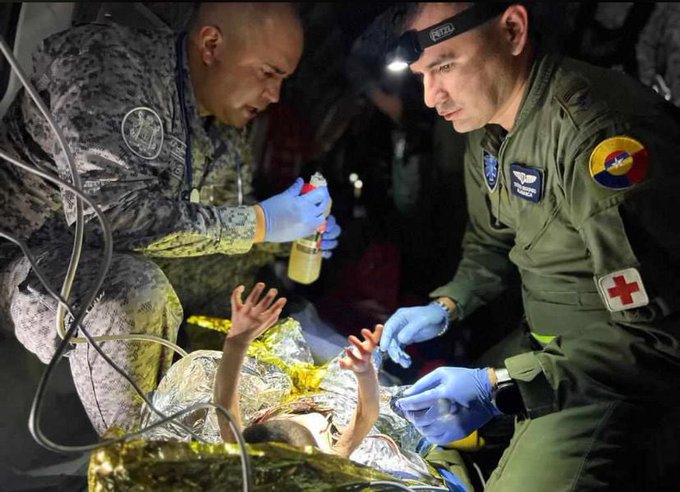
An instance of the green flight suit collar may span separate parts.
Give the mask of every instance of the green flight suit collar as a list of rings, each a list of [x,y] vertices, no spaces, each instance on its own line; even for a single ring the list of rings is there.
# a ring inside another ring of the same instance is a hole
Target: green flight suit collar
[[[560,57],[556,55],[541,55],[535,59],[530,74],[526,90],[521,103],[513,128],[511,132],[521,127],[531,114],[539,109],[542,105],[541,101],[543,100],[550,86],[550,82],[559,64]]]
[[[530,115],[541,107],[541,101],[545,96],[549,88],[550,82],[559,64],[559,56],[555,55],[540,55],[534,61],[530,73],[526,89],[523,96],[513,128],[508,134],[511,134],[523,125]],[[483,148],[495,156],[498,156],[498,152],[501,144],[507,132],[503,128],[496,124],[489,124],[484,127],[485,131],[481,144]]]

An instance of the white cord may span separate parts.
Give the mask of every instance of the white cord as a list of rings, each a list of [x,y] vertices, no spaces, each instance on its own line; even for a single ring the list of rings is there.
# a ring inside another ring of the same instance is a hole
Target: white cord
[[[73,164],[72,157],[57,126],[44,105],[29,82],[25,77],[4,39],[0,35],[0,49],[18,76],[24,87],[41,111],[55,133],[66,156],[72,176],[73,186],[58,178],[22,162],[0,149],[0,157],[17,166],[52,182],[62,186],[76,195],[76,238],[66,278],[62,287],[62,295],[53,291],[46,282],[24,245],[9,235],[2,233],[3,237],[10,238],[27,254],[31,265],[45,287],[58,302],[57,331],[62,336],[62,340],[44,372],[38,385],[29,416],[29,430],[36,441],[46,448],[59,452],[86,452],[134,437],[138,437],[149,430],[174,420],[183,415],[200,408],[212,407],[226,416],[238,444],[241,457],[243,478],[243,491],[248,492],[252,489],[252,473],[244,439],[233,417],[224,407],[211,403],[201,403],[180,411],[138,431],[127,434],[118,438],[100,441],[90,445],[72,446],[63,446],[49,440],[42,432],[39,426],[42,399],[48,382],[57,362],[61,359],[77,327],[82,331],[86,339],[114,369],[121,373],[133,386],[151,409],[160,416],[165,417],[151,403],[128,374],[115,364],[103,351],[81,323],[85,315],[87,307],[91,305],[102,285],[110,264],[112,255],[112,239],[110,227],[101,211],[82,191],[78,174]],[[81,200],[91,206],[101,224],[104,238],[104,260],[95,281],[95,286],[83,307],[73,319],[72,327],[62,334],[65,311],[71,312],[67,299],[70,291],[82,248],[83,225],[82,206]],[[153,340],[166,346],[172,342],[149,335],[111,336],[117,338]],[[175,423],[197,438],[199,437],[179,421]]]
[[[31,98],[47,121],[50,127],[55,134],[65,156],[73,182],[75,188],[82,189],[79,175],[73,161],[73,157],[60,129],[51,116],[49,110],[30,83],[2,36],[0,36],[0,49],[16,74],[18,78]],[[76,229],[74,246],[60,294],[62,298],[68,301],[82,251],[84,228],[82,205],[81,200],[76,199]],[[171,349],[183,357],[187,355],[186,351],[172,342],[153,335],[139,334],[132,334],[128,335],[117,335],[92,337],[97,341],[130,340],[141,340],[154,341]],[[64,303],[58,302],[56,318],[56,330],[62,340],[65,335],[65,326],[64,322],[66,307]],[[71,343],[88,343],[88,340],[83,337],[71,337]]]
[[[487,486],[480,468],[476,463],[472,462],[473,466],[475,469],[481,482],[483,487]]]
[[[409,492],[413,492],[413,489],[403,484],[397,482],[389,481],[372,481],[368,483],[368,487],[383,486],[388,486],[396,488],[405,491]]]
[[[82,189],[79,175],[75,166],[73,157],[60,129],[53,120],[48,109],[28,80],[23,71],[3,37],[0,35],[0,49],[16,74],[25,89],[44,117],[55,134],[65,156],[74,187],[78,189]],[[84,231],[83,209],[81,200],[76,199],[76,226],[73,249],[61,291],[61,297],[68,301],[82,251]],[[63,304],[58,304],[56,322],[56,330],[62,340],[65,334],[64,323],[65,310]]]
[[[188,355],[182,348],[170,341],[154,335],[142,334],[128,334],[124,335],[113,335],[89,337],[89,338],[71,336],[68,343],[91,343],[91,340],[98,341],[144,340],[158,343],[170,348],[184,357]],[[43,171],[33,168],[29,165],[17,159],[0,149],[0,157],[13,164],[48,180],[61,185],[73,192],[94,209],[96,206],[89,198],[67,183]],[[56,296],[52,293],[51,295],[57,300],[58,306],[69,313],[75,321],[75,316],[71,313],[68,305],[62,295]],[[12,240],[13,236],[5,233],[0,233],[0,236],[5,237]],[[110,262],[110,256],[105,263],[107,270]],[[89,301],[84,305],[89,306],[92,302],[92,295]],[[37,265],[30,260],[35,271]],[[99,292],[99,285],[94,292]],[[84,329],[81,324],[80,329]],[[17,245],[16,240],[13,240]],[[46,287],[48,286],[43,282]]]

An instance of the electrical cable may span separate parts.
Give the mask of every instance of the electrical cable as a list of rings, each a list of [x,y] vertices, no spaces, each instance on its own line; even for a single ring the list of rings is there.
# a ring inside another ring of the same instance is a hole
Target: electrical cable
[[[446,487],[442,487],[426,485],[420,485],[416,486],[411,486],[412,491],[442,491],[447,492],[450,490]]]
[[[142,435],[149,430],[174,420],[180,416],[200,408],[212,407],[224,414],[228,421],[238,443],[241,456],[243,479],[243,490],[247,492],[252,488],[252,476],[249,459],[243,437],[231,414],[222,406],[211,403],[198,404],[166,417],[153,406],[129,375],[108,358],[81,323],[87,311],[87,307],[91,305],[102,285],[111,262],[112,254],[112,237],[110,228],[101,211],[81,190],[79,178],[69,151],[59,130],[44,105],[19,67],[4,39],[0,35],[0,49],[18,76],[24,87],[39,108],[57,136],[66,156],[73,179],[73,186],[38,169],[30,166],[1,151],[0,157],[30,172],[62,186],[76,195],[76,237],[69,267],[62,289],[62,294],[58,295],[49,287],[41,273],[41,281],[47,290],[54,296],[58,303],[57,320],[58,333],[63,327],[64,310],[68,308],[69,313],[73,318],[72,325],[63,337],[41,378],[32,403],[29,418],[29,430],[36,441],[48,449],[60,452],[84,452]],[[56,364],[64,354],[65,350],[77,328],[81,330],[87,340],[113,368],[126,378],[155,413],[162,417],[160,421],[138,431],[113,439],[109,439],[89,445],[73,446],[63,446],[49,440],[42,432],[39,426],[42,399],[48,382]],[[101,224],[104,238],[104,261],[96,278],[95,287],[77,315],[73,316],[67,302],[82,248],[83,219],[81,199],[91,206]],[[180,422],[174,422],[194,436],[198,437]],[[29,252],[19,240],[19,245],[23,252]],[[29,261],[35,269],[35,263],[30,257]]]
[[[349,490],[353,489],[357,487],[362,487],[362,491],[367,487],[369,488],[374,487],[393,487],[397,489],[409,492],[413,492],[414,489],[401,483],[392,481],[380,480],[382,481],[371,481],[356,483],[348,484],[341,487],[341,489]]]
[[[483,475],[481,470],[479,466],[474,462],[472,462],[472,464],[475,469],[477,473],[481,483],[483,487],[486,487],[486,482]]]
[[[399,490],[403,490],[408,492],[412,492],[413,490],[412,488],[403,484],[397,482],[389,481],[372,481],[368,483],[368,487],[385,487],[385,486],[397,488]]]
[[[97,283],[97,288],[92,291],[91,297],[83,306],[89,306],[97,295],[110,264],[111,252],[107,253],[107,241],[110,250],[111,236],[110,229],[101,212],[97,213],[97,207],[88,197],[80,193],[80,180],[74,165],[72,156],[65,142],[61,131],[54,121],[44,103],[23,73],[22,70],[2,36],[0,36],[0,50],[8,61],[31,98],[41,112],[56,135],[64,153],[72,176],[73,186],[44,172],[35,169],[0,151],[0,156],[26,170],[65,187],[76,194],[77,213],[76,222],[76,239],[65,281],[60,296],[56,295],[38,269],[29,252],[27,257],[32,266],[37,273],[41,282],[54,298],[58,301],[57,316],[57,331],[64,340],[63,327],[64,310],[68,310],[75,323],[86,336],[85,339],[77,337],[71,337],[71,343],[90,343],[111,366],[128,381],[153,412],[161,416],[165,415],[156,409],[138,385],[118,366],[108,357],[92,339],[79,321],[84,315],[77,320],[71,311],[66,300],[70,292],[82,249],[82,232],[84,231],[81,199],[91,206],[100,220],[104,234],[105,252],[105,260],[104,265],[101,269],[101,281]],[[178,352],[183,356],[187,355],[185,351],[168,340],[153,335],[139,334],[104,336],[98,339],[102,341],[115,340],[147,340],[156,342],[166,346]],[[199,438],[191,430],[185,427],[180,423],[179,425],[193,436]],[[17,242],[25,255],[29,250]]]
[[[349,489],[360,486],[362,487],[393,487],[402,490],[411,492],[424,491],[439,491],[448,492],[449,488],[430,485],[418,485],[408,486],[398,482],[388,481],[372,481],[370,482],[364,482],[345,485],[342,489]]]
[[[58,302],[64,305],[74,320],[72,325],[61,342],[42,377],[36,392],[29,417],[29,430],[36,441],[45,447],[54,451],[63,452],[69,452],[69,447],[61,447],[47,439],[40,430],[38,425],[44,391],[51,374],[53,368],[60,359],[77,327],[81,330],[86,339],[111,367],[129,382],[138,394],[154,413],[162,417],[166,417],[163,413],[156,409],[145,393],[129,375],[112,360],[105,353],[81,323],[86,310],[81,310],[77,317],[73,315],[72,311],[64,299],[52,289],[36,263],[32,255],[24,243],[8,233],[0,232],[1,236],[6,238],[18,245],[26,256],[34,271],[45,288]],[[36,174],[52,182],[60,184],[73,192],[91,206],[102,223],[103,229],[110,240],[110,231],[102,213],[92,200],[74,187],[58,178],[52,176],[48,173],[31,167],[8,154],[0,149],[0,157],[11,163]],[[90,298],[84,305],[89,306],[92,302],[94,296],[99,290],[107,271],[101,270],[96,282],[97,288],[93,290]],[[105,265],[107,269],[112,252],[111,241],[105,241]],[[191,429],[178,422],[177,425],[194,437],[201,440]],[[76,453],[81,450],[70,449]]]
[[[36,430],[43,439],[50,444],[49,449],[60,452],[84,452],[142,435],[152,429],[174,420],[179,416],[201,408],[209,407],[214,408],[225,416],[238,443],[243,465],[244,484],[250,483],[252,474],[250,468],[249,458],[245,449],[245,441],[234,420],[230,413],[220,405],[212,403],[200,403],[182,410],[171,416],[167,416],[155,408],[144,392],[129,375],[107,356],[94,339],[84,327],[79,326],[87,340],[105,360],[112,367],[132,385],[152,411],[161,417],[159,421],[135,432],[129,433],[121,437],[83,446],[62,446],[47,440],[36,426]],[[65,305],[68,314],[75,318],[70,308],[63,298],[50,287],[49,283],[36,263],[30,251],[23,241],[10,234],[0,231],[0,237],[4,237],[19,246],[31,265],[32,269],[47,291],[59,302]],[[31,172],[36,171],[28,165],[17,160],[0,150],[0,157]],[[102,214],[93,202],[86,196],[63,181],[61,184],[65,186],[85,200],[94,209],[97,214]],[[180,422],[173,422],[198,440],[204,440]],[[68,340],[75,327],[75,322],[62,341],[60,347]],[[57,182],[62,181],[40,171],[41,177]],[[36,425],[39,418],[39,411],[35,419]],[[37,441],[44,445],[38,437],[34,435]],[[243,490],[249,490],[253,487],[249,485]],[[52,364],[55,360],[55,356],[49,363]],[[44,380],[50,378],[43,375]],[[50,370],[49,365],[46,372]]]
[[[25,89],[41,113],[56,136],[66,160],[74,187],[82,189],[79,175],[75,166],[73,157],[60,129],[53,120],[48,109],[23,72],[22,68],[14,57],[4,38],[0,35],[0,49]],[[68,300],[81,255],[84,233],[83,209],[81,200],[76,199],[76,227],[73,247],[67,270],[61,291],[61,296]],[[62,339],[64,338],[64,306],[59,303],[55,320],[57,332]]]
[[[73,163],[73,157],[60,129],[51,116],[50,112],[35,90],[11,52],[4,38],[0,35],[0,50],[6,58],[22,84],[29,95],[47,121],[50,127],[54,132],[65,156],[73,182],[73,186],[78,189],[82,189],[79,175]],[[62,286],[61,296],[68,300],[81,254],[84,231],[82,205],[80,200],[76,198],[76,229],[74,246],[64,282]],[[102,336],[94,339],[100,341],[129,340],[153,340],[172,349],[183,357],[188,355],[183,349],[169,341],[153,335],[137,334],[115,336]],[[62,340],[65,334],[64,321],[64,313],[67,303],[59,303],[57,310],[57,332]],[[71,337],[71,343],[87,343],[87,340],[81,337]],[[84,200],[88,205],[93,206],[92,201]]]

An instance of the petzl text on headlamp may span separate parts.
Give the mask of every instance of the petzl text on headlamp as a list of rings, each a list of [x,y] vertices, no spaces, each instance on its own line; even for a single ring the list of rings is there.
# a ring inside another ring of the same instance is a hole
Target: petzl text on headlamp
[[[387,68],[391,71],[402,71],[419,59],[425,49],[429,47],[447,40],[454,36],[461,34],[482,24],[503,12],[510,3],[504,2],[484,2],[477,3],[471,7],[451,17],[420,31],[410,30],[402,34],[397,43],[396,47],[388,57],[388,63]]]

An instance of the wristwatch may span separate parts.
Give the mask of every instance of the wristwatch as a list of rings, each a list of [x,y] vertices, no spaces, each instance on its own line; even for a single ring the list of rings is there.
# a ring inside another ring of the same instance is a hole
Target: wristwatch
[[[494,369],[496,380],[496,385],[493,392],[492,401],[495,406],[502,414],[511,415],[517,415],[525,412],[524,404],[517,384],[510,376],[506,368]]]

